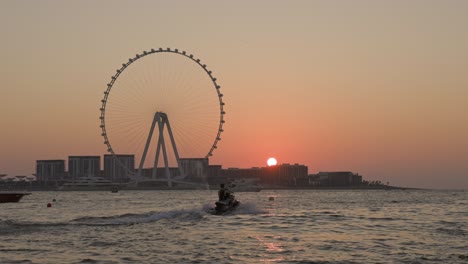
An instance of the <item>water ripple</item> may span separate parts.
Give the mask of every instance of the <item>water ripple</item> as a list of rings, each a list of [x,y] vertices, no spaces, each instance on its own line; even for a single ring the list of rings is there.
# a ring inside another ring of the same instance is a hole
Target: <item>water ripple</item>
[[[106,193],[61,193],[53,208],[45,209],[43,204],[52,194],[47,192],[35,193],[18,204],[8,206],[8,210],[0,210],[0,263],[244,263],[468,263],[463,257],[468,254],[466,210],[467,192],[453,193],[449,191],[442,192],[422,191],[318,191],[314,190],[274,191],[263,190],[259,193],[244,193],[236,195],[242,203],[238,210],[227,216],[214,216],[207,214],[205,209],[210,207],[217,192],[203,191],[173,192],[168,191],[120,192],[117,196]],[[181,201],[191,201],[189,206],[185,206]],[[275,202],[267,201],[271,196],[275,197]]]

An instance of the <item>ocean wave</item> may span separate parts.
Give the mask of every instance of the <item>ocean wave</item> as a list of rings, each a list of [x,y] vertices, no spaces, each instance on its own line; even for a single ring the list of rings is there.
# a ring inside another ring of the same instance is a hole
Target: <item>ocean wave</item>
[[[0,235],[4,231],[11,230],[12,227],[16,228],[35,227],[42,227],[75,226],[96,226],[119,225],[130,225],[146,223],[158,221],[166,219],[174,219],[184,221],[193,221],[202,219],[204,214],[200,209],[181,209],[177,210],[174,210],[158,212],[153,212],[137,214],[130,213],[112,216],[87,216],[74,219],[70,221],[62,222],[35,222],[11,220],[0,220]]]
[[[367,219],[371,221],[390,221],[401,220],[405,220],[403,219],[402,219],[398,218],[400,219],[389,217],[368,217]]]
[[[448,227],[438,227],[440,228],[436,228],[436,232],[441,233],[446,235],[457,236],[466,236],[465,232],[459,227],[450,228]]]
[[[25,248],[0,248],[0,252],[44,252],[45,250]]]
[[[13,232],[17,232],[21,230],[25,230],[28,228],[47,226],[60,226],[67,225],[67,223],[59,222],[32,222],[28,221],[8,220],[0,220],[0,234],[4,233]]]
[[[247,214],[254,215],[262,214],[266,214],[269,212],[265,210],[260,208],[259,208],[257,204],[253,202],[241,202],[238,208],[227,215],[243,215]],[[215,206],[210,204],[205,204],[203,207],[203,211],[207,212]]]
[[[116,261],[101,260],[100,258],[100,260],[88,258],[84,258],[86,259],[82,259],[82,260],[74,263],[79,264],[95,264],[93,263],[100,264],[109,264],[120,263]]]
[[[28,264],[33,263],[32,261],[28,259],[23,259],[25,260],[9,260],[8,263],[13,264]]]
[[[158,212],[154,212],[138,214],[124,214],[115,216],[95,217],[83,217],[75,219],[70,222],[71,224],[84,225],[129,225],[146,223],[153,222],[161,220],[169,219],[186,220],[199,220],[203,218],[202,212],[198,209],[180,209],[178,210],[174,210]]]
[[[235,214],[251,214],[255,215],[260,214],[265,214],[269,213],[267,211],[260,208],[259,208],[257,204],[252,202],[244,202],[246,203],[241,203],[237,210],[234,211]]]

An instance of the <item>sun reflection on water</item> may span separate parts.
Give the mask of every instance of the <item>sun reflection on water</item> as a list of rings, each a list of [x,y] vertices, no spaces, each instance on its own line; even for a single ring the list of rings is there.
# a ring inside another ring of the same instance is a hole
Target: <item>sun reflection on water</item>
[[[270,239],[280,240],[283,238],[280,236],[263,236],[265,237],[263,238],[259,236],[255,236],[255,238],[259,241],[259,245],[264,247],[268,253],[280,253],[285,251],[281,242],[276,242],[266,241],[266,239],[264,238]],[[269,263],[283,261],[285,258],[282,256],[277,256],[273,258],[263,258],[258,261]]]

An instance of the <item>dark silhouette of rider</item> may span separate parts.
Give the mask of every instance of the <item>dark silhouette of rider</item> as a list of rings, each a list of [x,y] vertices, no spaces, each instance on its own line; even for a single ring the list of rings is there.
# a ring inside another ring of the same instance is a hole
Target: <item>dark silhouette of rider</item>
[[[224,188],[224,184],[220,184],[220,190],[218,192],[218,196],[220,201],[224,200],[226,197],[225,198],[226,194],[226,189]]]

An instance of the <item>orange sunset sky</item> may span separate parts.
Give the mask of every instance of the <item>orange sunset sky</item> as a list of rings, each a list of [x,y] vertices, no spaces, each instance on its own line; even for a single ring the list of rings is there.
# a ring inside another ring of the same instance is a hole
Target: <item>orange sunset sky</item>
[[[34,172],[36,159],[66,159],[70,155],[103,155],[106,151],[99,126],[99,107],[106,85],[119,65],[146,49],[173,47],[195,54],[210,67],[222,88],[226,109],[224,132],[210,163],[231,167],[265,166],[268,157],[276,157],[279,163],[298,163],[307,165],[311,174],[321,171],[347,170],[359,173],[369,180],[389,181],[391,185],[433,188],[468,188],[468,1],[268,1],[0,1],[0,8],[0,123],[0,174],[30,175]]]

